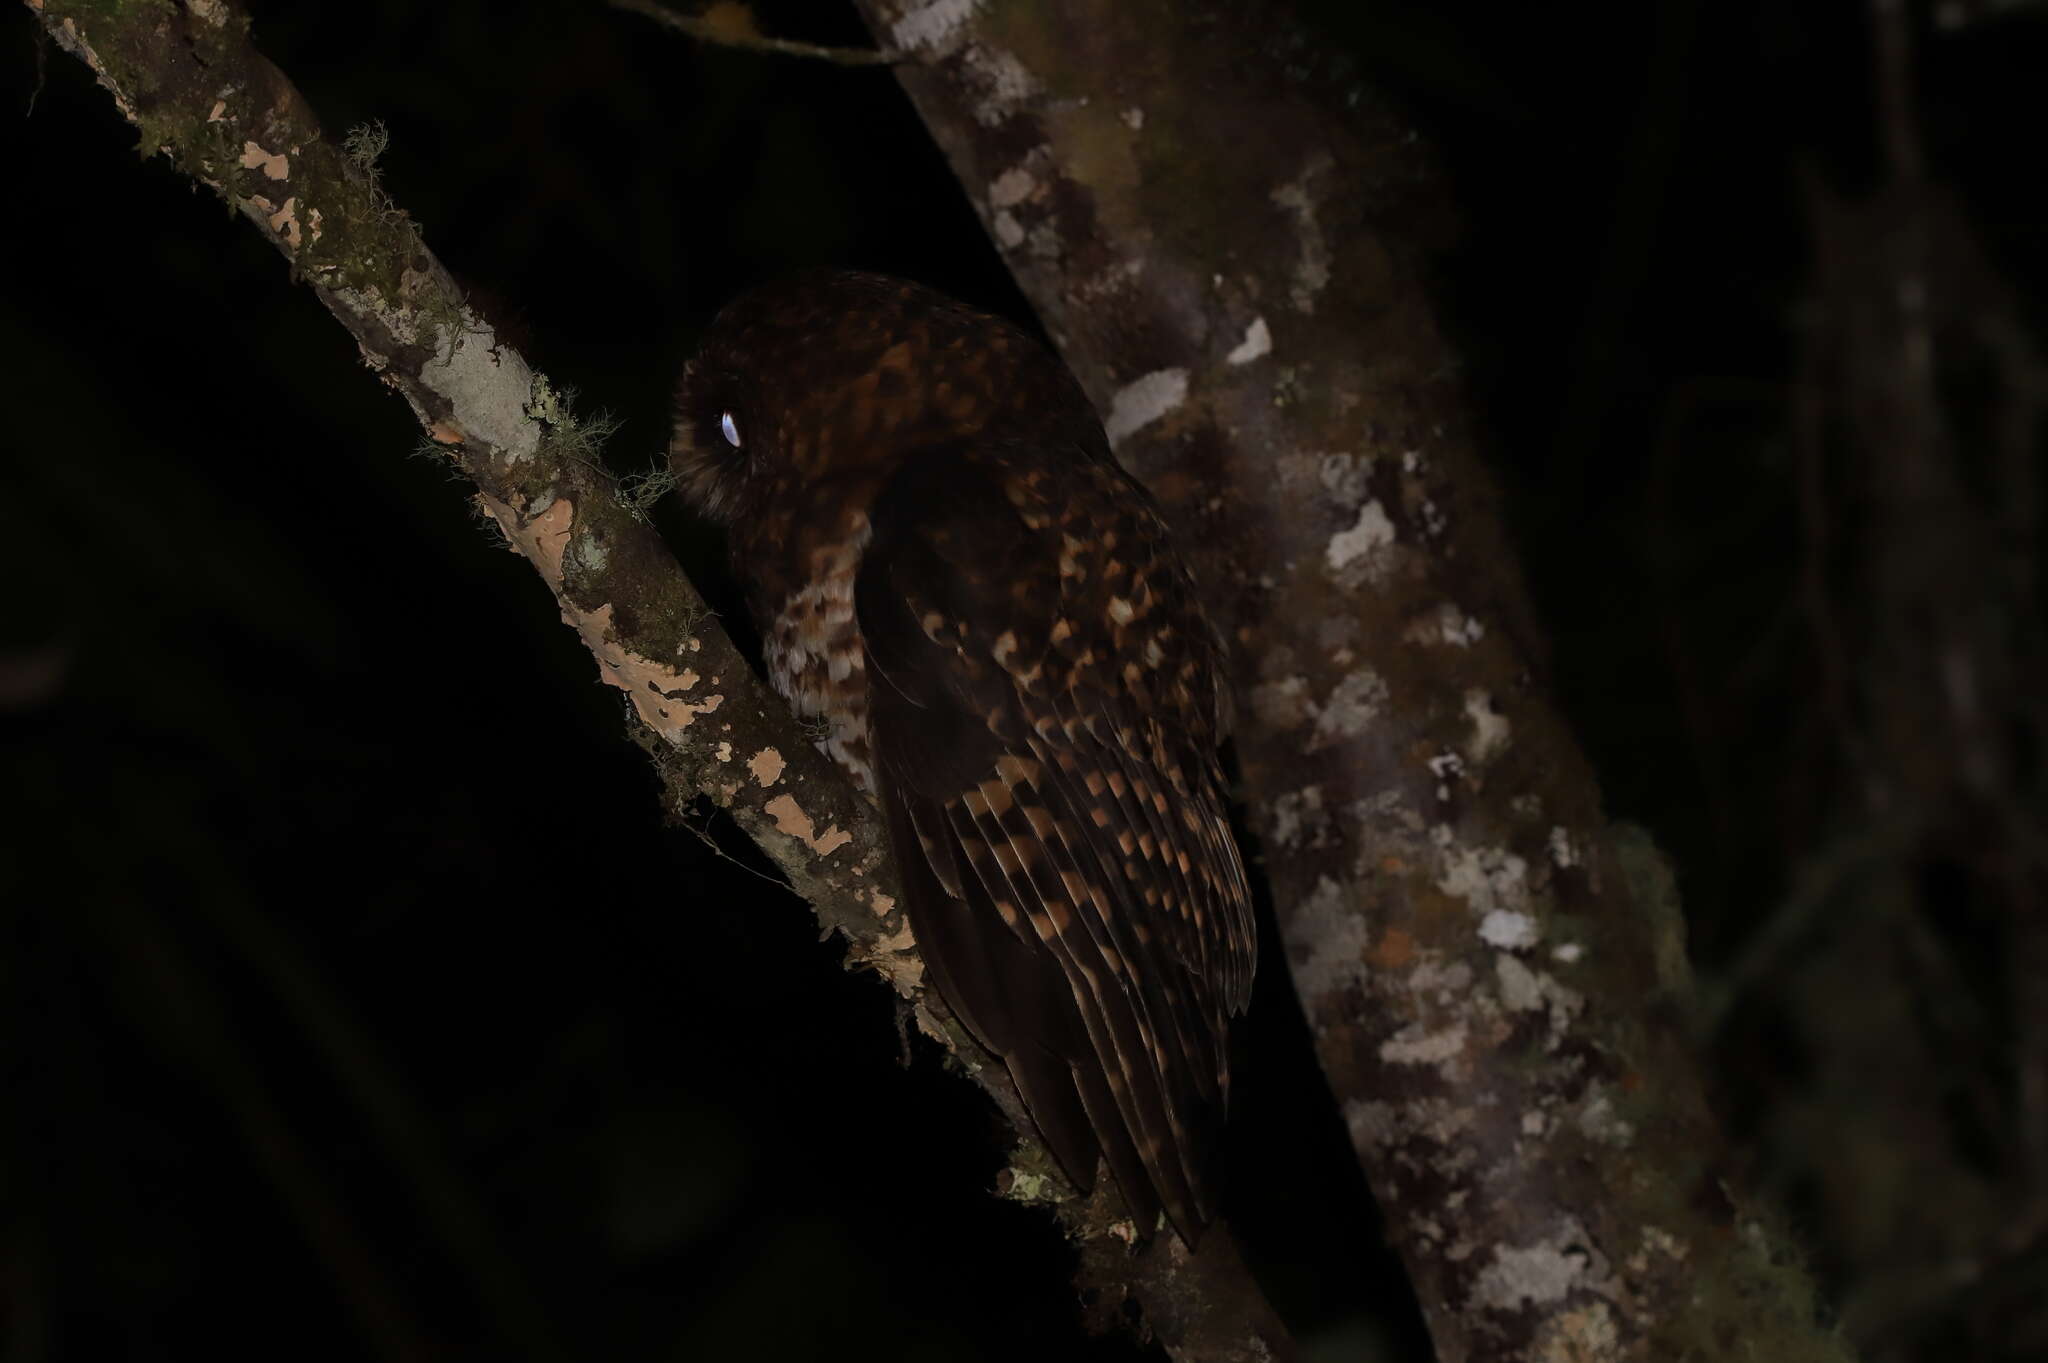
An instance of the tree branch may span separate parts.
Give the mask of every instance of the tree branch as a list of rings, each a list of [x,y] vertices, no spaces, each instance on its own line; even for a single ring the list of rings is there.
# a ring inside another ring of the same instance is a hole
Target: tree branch
[[[1120,455],[1147,479],[1190,544],[1238,645],[1239,757],[1295,981],[1360,1160],[1392,1223],[1443,1360],[1837,1359],[1842,1347],[1813,1322],[1810,1286],[1781,1243],[1723,1193],[1724,1153],[1687,1035],[1682,920],[1654,847],[1609,835],[1590,767],[1538,685],[1539,647],[1424,280],[1422,252],[1441,231],[1436,177],[1412,134],[1349,76],[1325,69],[1313,39],[1232,6],[1164,0],[1050,0],[1032,6],[857,0],[882,45],[916,53],[898,74],[1059,346],[1104,412]]]
[[[672,815],[705,797],[726,809],[812,906],[822,927],[847,937],[850,958],[881,975],[914,1006],[919,1022],[997,1104],[1017,1133],[1012,1191],[1062,1186],[999,1066],[992,1065],[927,989],[901,910],[880,819],[799,731],[788,711],[754,676],[656,534],[601,470],[579,456],[590,437],[565,400],[473,310],[366,163],[324,137],[306,100],[249,42],[247,17],[226,0],[136,0],[121,6],[27,0],[57,42],[86,63],[141,134],[144,153],[160,153],[258,227],[357,341],[366,364],[409,402],[425,431],[476,489],[477,502],[538,572],[597,661],[601,678],[629,696],[636,737],[658,761]],[[1170,1235],[1131,1253],[1132,1229],[1106,1185],[1091,1199],[1045,1196],[1082,1256],[1082,1280],[1107,1318],[1129,1297],[1177,1357],[1193,1360],[1291,1358],[1293,1346],[1220,1226],[1191,1258]]]

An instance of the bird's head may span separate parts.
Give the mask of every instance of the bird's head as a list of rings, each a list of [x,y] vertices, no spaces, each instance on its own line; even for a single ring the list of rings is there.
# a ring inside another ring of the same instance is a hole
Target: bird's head
[[[701,513],[724,524],[742,520],[803,491],[851,478],[881,480],[911,453],[1017,422],[1043,422],[1053,413],[1075,429],[1057,433],[1107,457],[1107,445],[1080,388],[1051,352],[1013,324],[962,305],[918,284],[877,275],[840,271],[809,272],[754,289],[731,302],[706,331],[679,384],[670,459],[685,496]]]

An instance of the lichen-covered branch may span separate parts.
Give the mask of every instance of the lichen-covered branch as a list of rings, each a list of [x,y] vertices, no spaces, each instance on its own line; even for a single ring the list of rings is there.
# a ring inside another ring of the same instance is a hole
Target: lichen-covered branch
[[[823,928],[845,935],[853,959],[883,975],[1006,1115],[1019,1136],[1010,1182],[1013,1197],[1048,1201],[1081,1253],[1086,1284],[1108,1317],[1133,1296],[1181,1358],[1228,1360],[1291,1356],[1291,1346],[1225,1233],[1213,1234],[1192,1258],[1168,1235],[1131,1254],[1131,1229],[1107,1188],[1086,1202],[1064,1195],[999,1065],[991,1065],[922,984],[922,971],[900,909],[879,817],[809,742],[726,637],[653,529],[588,456],[590,439],[565,397],[500,338],[461,293],[375,178],[366,150],[326,139],[304,97],[249,42],[247,17],[226,0],[129,0],[122,4],[27,0],[56,42],[86,63],[140,133],[145,154],[161,154],[251,222],[357,340],[364,362],[409,403],[430,438],[475,486],[477,503],[542,577],[609,682],[629,698],[639,738],[659,763],[672,813],[706,798],[727,809],[813,907]]]
[[[1686,1032],[1682,926],[1654,847],[1609,833],[1589,766],[1541,690],[1539,650],[1420,265],[1439,218],[1433,171],[1411,132],[1360,86],[1323,67],[1313,42],[1247,7],[1176,0],[1054,0],[1023,6],[961,0],[858,0],[881,45],[923,57],[897,71],[1065,356],[1099,403],[1121,456],[1146,478],[1191,546],[1238,647],[1239,759],[1295,982],[1362,1164],[1390,1217],[1443,1360],[1825,1359],[1843,1356],[1812,1318],[1809,1287],[1778,1241],[1723,1191],[1724,1155]]]
[[[915,957],[900,954],[880,821],[803,739],[786,709],[752,675],[652,528],[618,496],[609,475],[587,459],[587,435],[565,399],[474,311],[364,163],[323,136],[312,111],[289,81],[248,43],[245,18],[219,0],[139,0],[109,16],[105,6],[31,2],[58,43],[87,62],[153,151],[216,192],[267,237],[356,339],[365,364],[410,403],[427,435],[475,485],[477,502],[540,574],[598,662],[602,679],[624,692],[657,747],[670,790],[685,802],[706,796],[727,808],[834,926],[908,984],[915,984]]]

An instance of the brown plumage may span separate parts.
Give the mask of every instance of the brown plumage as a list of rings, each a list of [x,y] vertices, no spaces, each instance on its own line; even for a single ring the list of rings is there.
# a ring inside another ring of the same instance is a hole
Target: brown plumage
[[[1228,726],[1221,647],[1150,498],[1113,460],[1096,414],[1064,366],[1019,329],[918,286],[867,274],[808,274],[743,296],[718,317],[683,377],[672,457],[691,501],[730,527],[733,560],[761,625],[770,678],[801,714],[825,721],[824,747],[874,793],[887,815],[914,937],[939,990],[979,1040],[1004,1060],[1044,1138],[1078,1186],[1091,1187],[1099,1150],[1144,1231],[1162,1209],[1190,1243],[1213,1214],[1216,1148],[1228,1093],[1227,1018],[1246,1006],[1256,954],[1249,896],[1226,814],[1216,750]]]

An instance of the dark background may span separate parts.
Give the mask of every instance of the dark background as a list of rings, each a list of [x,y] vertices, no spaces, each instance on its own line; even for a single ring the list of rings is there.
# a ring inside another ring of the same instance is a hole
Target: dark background
[[[104,94],[14,6],[0,11],[0,247],[0,448],[13,561],[0,618],[0,1336],[7,1360],[204,1357],[250,1347],[297,1357],[1127,1358],[1137,1345],[1083,1338],[1049,1221],[981,1194],[999,1169],[985,1105],[918,1041],[906,1069],[886,991],[845,973],[797,900],[755,877],[728,829],[663,827],[652,774],[530,568],[493,543],[341,331],[249,227],[136,148]],[[1957,226],[1940,249],[1976,263],[1950,293],[1957,337],[2019,329],[2019,343],[1956,342],[1943,390],[1966,507],[1944,513],[1991,548],[1922,582],[1913,609],[1989,615],[1999,769],[1989,787],[1891,734],[1954,700],[1889,678],[1884,524],[1871,511],[1887,457],[1846,415],[1856,376],[1833,341],[1869,276],[1821,204],[1869,204],[1884,186],[1869,12],[1857,3],[1331,4],[1305,20],[1436,145],[1461,226],[1435,278],[1551,640],[1550,681],[1598,763],[1613,814],[1647,825],[1677,863],[1711,1026],[1703,1040],[1750,1181],[1784,1206],[1845,1326],[1874,1359],[2035,1359],[2048,1352],[2048,1075],[2041,1016],[2040,580],[2024,531],[2039,517],[2039,404],[1995,359],[2034,346],[2048,283],[2042,5],[1913,13],[1917,125]],[[667,392],[694,335],[733,291],[790,267],[826,262],[907,274],[1016,317],[1029,312],[889,74],[694,46],[596,4],[255,4],[257,38],[337,132],[375,118],[390,130],[383,181],[468,286],[521,328],[533,361],[624,422],[608,453],[627,472],[661,453]],[[1315,1357],[1423,1358],[1426,1348],[1277,971],[1267,970],[1244,1044],[1230,1214]],[[795,1],[759,7],[771,33],[861,43],[850,13]],[[702,529],[670,509],[662,524],[694,564],[717,562]]]

